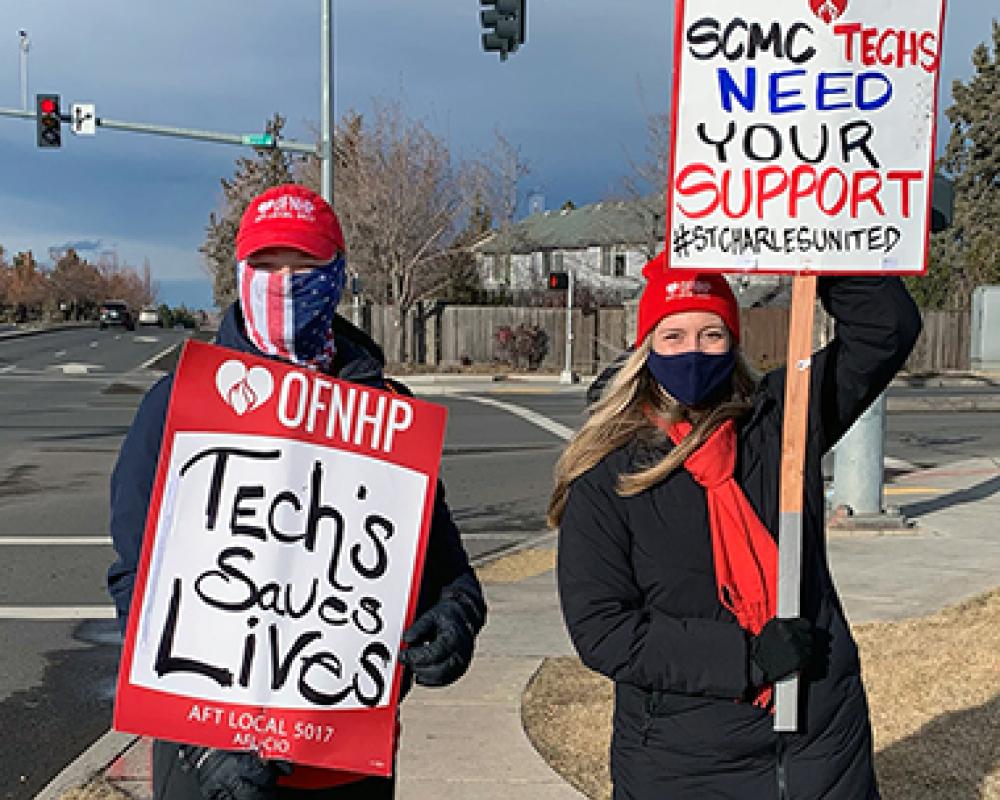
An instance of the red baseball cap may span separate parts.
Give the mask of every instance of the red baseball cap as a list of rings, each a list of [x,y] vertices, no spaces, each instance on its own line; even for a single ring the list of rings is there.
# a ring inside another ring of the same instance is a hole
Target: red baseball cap
[[[305,252],[318,259],[329,260],[345,249],[343,234],[338,218],[329,204],[318,194],[304,186],[296,184],[284,184],[267,190],[252,200],[243,215],[236,240],[236,257],[239,262],[263,249],[271,247],[291,247]]]
[[[643,275],[648,280],[639,302],[636,343],[637,347],[663,318],[672,314],[688,311],[707,311],[717,313],[729,329],[734,341],[738,343],[740,338],[740,324],[738,303],[727,280],[722,274],[676,269],[666,270],[666,252],[662,252],[644,266]]]

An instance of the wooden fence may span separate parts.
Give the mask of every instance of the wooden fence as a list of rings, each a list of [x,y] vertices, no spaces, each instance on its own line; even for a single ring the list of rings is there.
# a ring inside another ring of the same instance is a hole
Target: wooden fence
[[[563,369],[565,354],[565,309],[489,306],[446,306],[417,325],[415,314],[407,320],[406,361],[432,366],[479,365],[499,364],[507,353],[498,341],[498,332],[502,327],[537,326],[543,333],[547,347],[538,368],[545,371],[557,371]],[[970,369],[971,315],[969,311],[930,311],[924,313],[922,334],[904,369],[914,373]],[[587,314],[576,308],[573,313],[573,369],[583,374],[594,374],[627,346],[630,328],[628,316],[635,313],[621,308],[603,308]],[[788,308],[759,308],[741,310],[742,341],[747,357],[760,368],[767,369],[784,362],[787,342]],[[398,362],[401,333],[393,307],[370,306],[362,310],[361,324],[382,346],[389,362]],[[816,345],[822,345],[832,334],[832,326],[821,311],[816,326]]]

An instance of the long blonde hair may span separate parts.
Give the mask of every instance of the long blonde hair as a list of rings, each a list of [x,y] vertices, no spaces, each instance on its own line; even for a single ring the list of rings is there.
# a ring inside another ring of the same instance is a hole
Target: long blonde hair
[[[750,409],[759,378],[737,346],[732,393],[727,399],[706,411],[695,411],[681,404],[664,391],[649,372],[646,363],[651,348],[648,336],[627,359],[591,410],[590,416],[563,452],[554,469],[555,486],[547,510],[547,524],[558,528],[564,512],[570,484],[609,454],[633,439],[653,434],[657,429],[649,414],[658,416],[667,424],[686,419],[694,425],[690,434],[657,463],[632,473],[620,475],[616,489],[620,496],[634,496],[660,482],[680,466],[725,420],[740,417]]]

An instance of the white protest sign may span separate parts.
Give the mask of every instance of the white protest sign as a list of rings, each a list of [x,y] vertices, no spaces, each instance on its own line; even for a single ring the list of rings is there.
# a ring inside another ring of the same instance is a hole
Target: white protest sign
[[[926,268],[944,0],[678,0],[671,159],[667,204],[668,267],[734,272],[922,273]]]
[[[197,343],[188,343],[175,379],[124,650],[115,713],[115,728],[173,740],[229,749],[253,749],[270,758],[384,776],[391,772],[400,678],[397,656],[402,633],[414,610],[434,498],[444,429],[444,409],[411,398],[335,380],[323,375]]]

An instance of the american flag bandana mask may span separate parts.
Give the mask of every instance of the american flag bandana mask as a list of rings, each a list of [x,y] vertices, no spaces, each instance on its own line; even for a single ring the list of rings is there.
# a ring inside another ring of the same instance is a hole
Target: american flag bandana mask
[[[248,335],[254,345],[263,352],[299,364],[325,370],[332,363],[335,352],[332,321],[346,282],[346,262],[341,254],[329,264],[301,273],[285,273],[269,270],[256,270],[244,260],[238,264],[238,283],[239,297]]]

